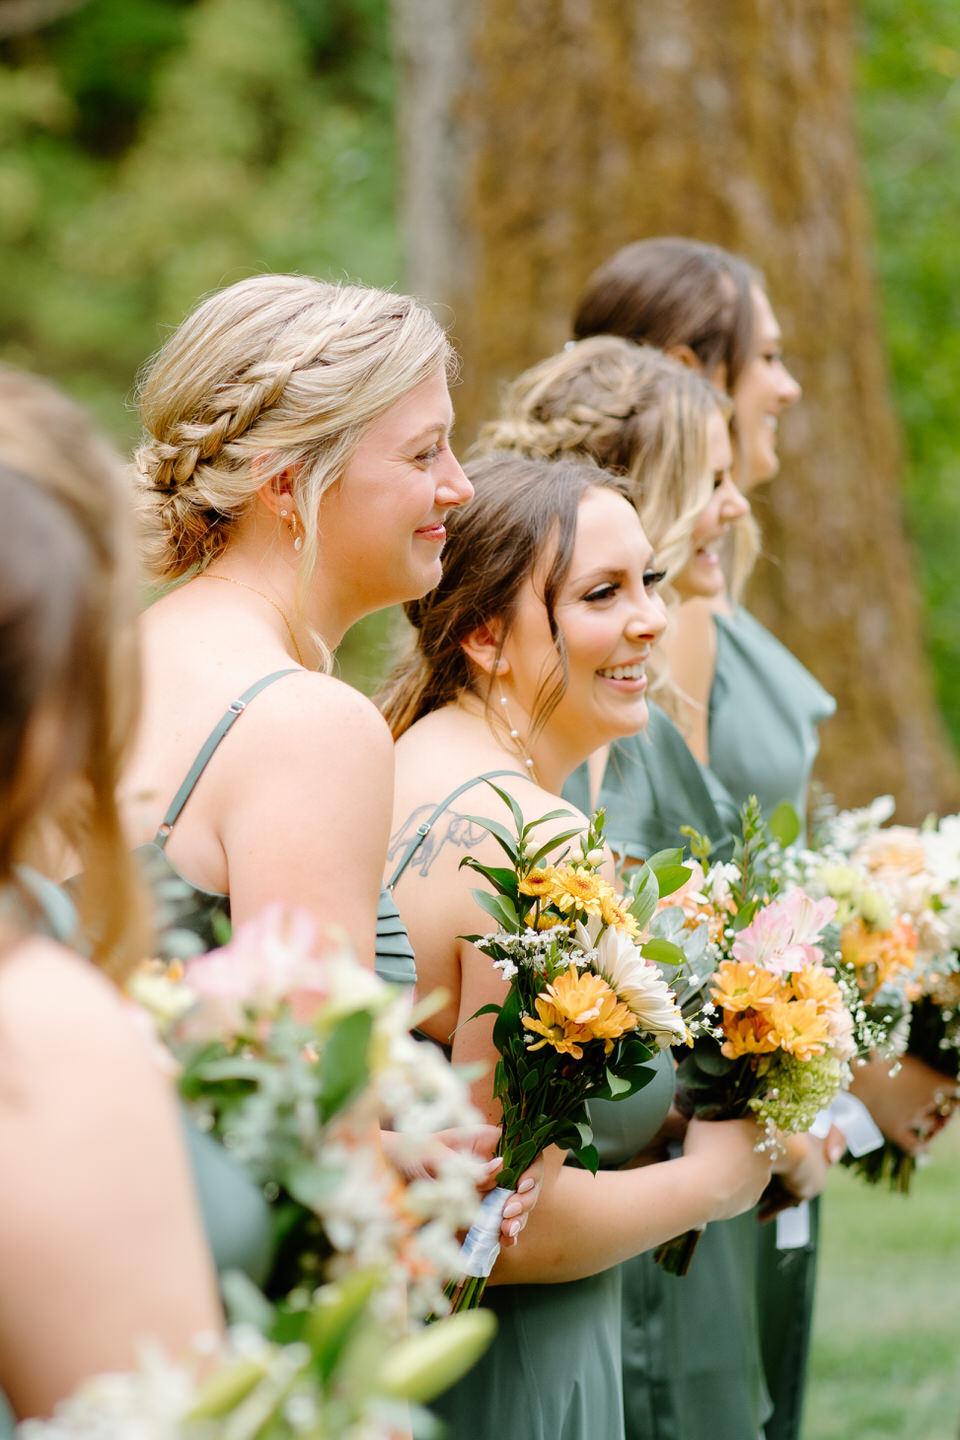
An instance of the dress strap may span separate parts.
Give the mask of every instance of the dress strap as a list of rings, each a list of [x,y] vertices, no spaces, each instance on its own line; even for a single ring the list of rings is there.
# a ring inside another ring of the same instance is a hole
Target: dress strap
[[[260,679],[247,689],[237,700],[233,701],[208,737],[189,770],[182,784],[176,793],[152,842],[163,851],[172,829],[212,756],[223,739],[250,702],[264,689],[278,679],[295,672],[296,666],[272,673]]]
[[[433,811],[428,820],[418,825],[413,838],[408,844],[402,855],[399,863],[387,885],[387,890],[392,890],[438,820],[453,802],[463,793],[484,781],[505,777],[529,779],[520,772],[505,770],[484,773],[462,783]]]

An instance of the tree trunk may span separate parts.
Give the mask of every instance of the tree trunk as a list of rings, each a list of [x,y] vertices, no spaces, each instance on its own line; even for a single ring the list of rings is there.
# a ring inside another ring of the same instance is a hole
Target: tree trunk
[[[784,418],[781,434],[782,475],[758,504],[769,556],[759,565],[749,600],[755,610],[838,698],[838,716],[824,727],[819,776],[843,805],[893,790],[904,818],[958,805],[960,783],[935,704],[922,647],[919,610],[897,488],[901,453],[872,288],[869,224],[851,116],[853,25],[851,0],[404,0],[397,0],[396,32],[403,77],[404,216],[410,289],[451,309],[465,379],[456,396],[461,446],[495,407],[498,384],[563,345],[579,290],[593,269],[623,243],[652,234],[687,234],[742,252],[764,270],[804,401]]]

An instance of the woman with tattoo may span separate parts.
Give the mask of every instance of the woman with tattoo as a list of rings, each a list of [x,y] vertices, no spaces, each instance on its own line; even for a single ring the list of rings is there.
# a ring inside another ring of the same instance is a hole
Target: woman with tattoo
[[[398,741],[395,825],[388,873],[417,954],[422,988],[444,990],[448,1000],[423,1021],[426,1032],[459,1062],[483,1065],[473,1095],[492,1121],[499,1118],[489,1082],[494,1054],[490,1018],[470,1019],[485,1004],[502,998],[502,982],[488,959],[462,938],[484,924],[472,893],[475,877],[459,865],[465,854],[496,865],[496,845],[467,815],[496,813],[503,805],[482,780],[491,775],[514,796],[528,822],[565,806],[559,795],[566,777],[598,747],[642,729],[646,721],[646,665],[666,623],[654,558],[626,484],[588,462],[548,462],[495,453],[467,468],[475,497],[449,519],[442,583],[434,592],[406,608],[416,632],[416,647],[386,687],[381,706]],[[754,1122],[691,1123],[680,1159],[637,1169],[629,1163],[662,1124],[673,1092],[670,1060],[664,1058],[656,1081],[627,1101],[616,1103],[618,1144],[604,1146],[604,1166],[596,1177],[565,1163],[563,1152],[548,1150],[542,1196],[520,1246],[501,1255],[486,1296],[500,1319],[497,1341],[479,1366],[436,1406],[455,1440],[519,1435],[542,1440],[623,1440],[620,1362],[620,1262],[690,1226],[739,1213],[754,1203],[768,1177],[767,1161],[756,1154]]]

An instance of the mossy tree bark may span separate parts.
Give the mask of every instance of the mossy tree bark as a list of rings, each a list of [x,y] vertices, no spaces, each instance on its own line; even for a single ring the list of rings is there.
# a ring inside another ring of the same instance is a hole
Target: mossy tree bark
[[[781,435],[782,475],[758,504],[768,555],[752,582],[750,605],[838,698],[838,716],[824,728],[819,775],[842,803],[859,803],[886,789],[896,793],[904,818],[958,803],[960,786],[933,697],[923,649],[910,549],[903,530],[898,480],[901,453],[872,288],[869,223],[851,115],[854,16],[851,0],[493,0],[396,0],[396,36],[402,71],[403,198],[409,286],[451,310],[465,378],[456,398],[462,445],[494,408],[498,384],[565,342],[575,299],[592,268],[629,240],[652,234],[689,234],[744,253],[764,270],[805,400],[783,420]]]

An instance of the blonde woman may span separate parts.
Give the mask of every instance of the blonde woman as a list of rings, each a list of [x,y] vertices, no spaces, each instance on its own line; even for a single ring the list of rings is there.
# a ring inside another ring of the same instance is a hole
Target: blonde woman
[[[368,288],[279,275],[244,280],[204,300],[168,341],[145,373],[139,399],[145,435],[135,458],[149,580],[167,589],[142,618],[143,705],[136,743],[120,789],[127,834],[154,876],[174,880],[185,893],[178,921],[211,944],[218,912],[240,922],[275,901],[311,912],[322,928],[341,927],[360,959],[393,983],[414,984],[414,953],[382,879],[392,810],[394,745],[373,703],[330,674],[330,657],[350,625],[370,612],[427,593],[440,579],[446,519],[472,492],[448,442],[453,416],[448,384],[456,360],[443,330],[420,301]],[[503,1240],[513,1244],[538,1193],[534,1174],[504,1214]],[[447,1137],[490,1154],[497,1135],[487,1126],[479,1135]]]
[[[646,719],[646,667],[665,624],[656,562],[625,482],[590,464],[529,459],[499,451],[468,466],[477,494],[454,518],[440,587],[407,609],[416,633],[415,649],[388,685],[381,702],[398,742],[394,839],[388,872],[415,945],[424,987],[441,987],[448,1001],[423,1023],[436,1043],[451,1044],[454,1061],[484,1063],[473,1093],[492,1121],[499,1118],[489,1083],[494,1054],[489,1020],[470,1020],[481,1006],[502,997],[502,982],[486,957],[463,939],[484,925],[469,872],[459,867],[466,853],[497,865],[495,842],[468,817],[497,814],[502,805],[481,780],[493,772],[530,821],[556,811],[565,779],[593,750],[642,728]],[[620,1262],[656,1244],[692,1214],[704,1219],[735,1214],[751,1204],[768,1171],[756,1151],[753,1123],[692,1124],[676,1162],[625,1169],[661,1125],[674,1093],[669,1056],[647,1088],[591,1117],[603,1140],[604,1167],[596,1177],[564,1164],[562,1152],[548,1151],[543,1194],[520,1245],[500,1258],[487,1299],[499,1317],[498,1338],[477,1369],[437,1405],[455,1440],[522,1435],[532,1440],[623,1440],[620,1352]]]
[[[172,1354],[181,1353],[195,1335],[222,1325],[213,1265],[204,1238],[181,1124],[166,1079],[127,1016],[103,966],[118,980],[147,946],[137,886],[112,796],[134,713],[133,588],[124,574],[132,540],[120,465],[76,407],[45,384],[0,370],[0,1110],[0,1146],[7,1183],[0,1187],[0,1391],[17,1417],[46,1414],[84,1378],[133,1366],[139,1341],[152,1336]],[[75,932],[69,906],[58,892],[16,864],[48,853],[46,840],[64,824],[88,878],[88,900],[95,905],[98,941],[93,965],[66,947]],[[241,1213],[248,1197],[241,1182],[232,1197]]]

